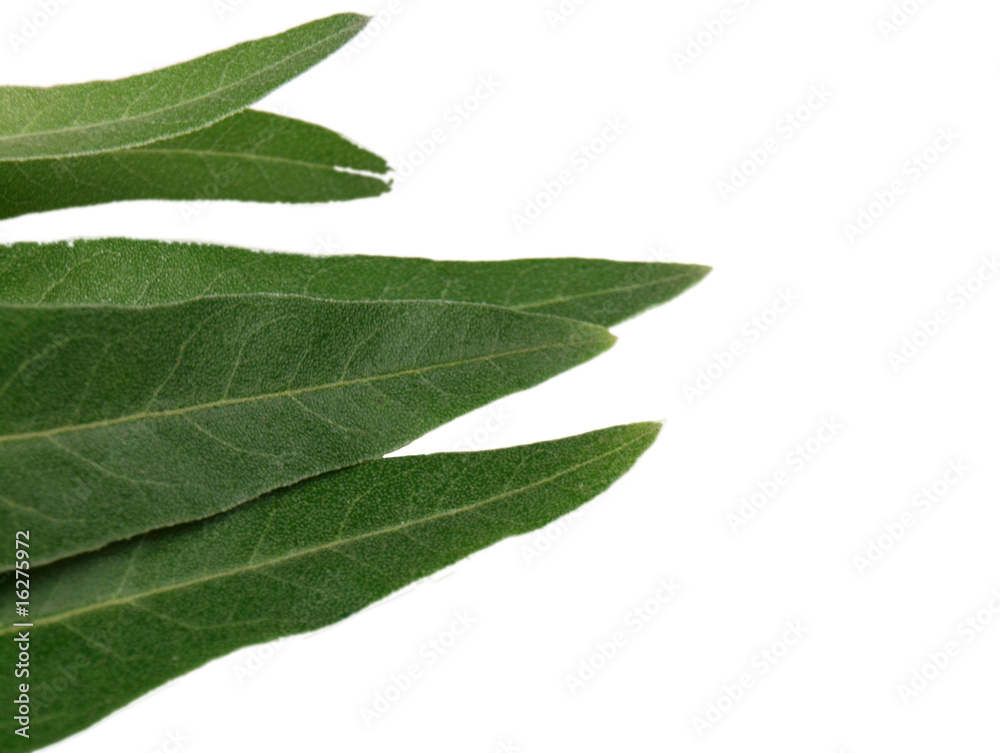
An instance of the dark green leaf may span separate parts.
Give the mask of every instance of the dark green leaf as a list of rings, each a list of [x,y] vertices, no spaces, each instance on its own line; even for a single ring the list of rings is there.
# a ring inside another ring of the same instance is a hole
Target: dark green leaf
[[[249,109],[202,130],[139,147],[76,157],[0,163],[0,219],[36,212],[130,200],[159,199],[196,201],[211,199],[293,203],[339,201],[377,196],[389,190],[385,161],[323,127]]]
[[[272,37],[251,41],[176,66],[124,79],[41,88],[31,87],[0,87],[0,162],[72,157],[132,147],[198,130],[240,111],[330,55],[362,30],[369,18],[355,14],[340,14],[308,23]]]
[[[117,304],[135,306],[174,302],[209,295],[265,292],[295,294],[333,300],[449,300],[495,304],[527,311],[557,315],[610,326],[675,297],[702,279],[711,269],[699,265],[618,262],[596,259],[542,259],[489,262],[440,262],[423,259],[363,256],[315,257],[289,254],[257,252],[229,247],[120,239],[106,239],[47,244],[22,243],[0,248],[0,303],[33,304]]]
[[[39,563],[85,551],[134,534],[218,513],[277,487],[391,452],[439,425],[511,392],[529,388],[606,350],[615,340],[605,329],[571,320],[467,303],[417,302],[333,302],[290,296],[248,295],[210,298],[149,308],[0,306],[0,530],[31,529],[37,536],[32,558]],[[11,567],[14,552],[3,547],[0,564]]]
[[[166,681],[240,647],[318,628],[336,622],[398,589],[499,540],[544,526],[600,493],[625,472],[655,439],[659,424],[635,424],[541,444],[481,453],[420,456],[378,460],[314,479],[267,496],[203,523],[168,529],[33,572],[32,683],[35,701],[30,740],[20,740],[8,731],[4,750],[28,752],[82,729]],[[2,627],[0,631],[4,667],[14,666],[16,629]],[[12,672],[6,672],[3,696],[16,699]]]

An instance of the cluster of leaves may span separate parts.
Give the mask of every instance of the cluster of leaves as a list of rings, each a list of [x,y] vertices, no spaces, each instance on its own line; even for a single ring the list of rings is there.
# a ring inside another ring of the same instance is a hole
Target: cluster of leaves
[[[0,527],[9,541],[24,530],[25,548],[0,547],[0,578],[29,585],[30,681],[5,671],[0,693],[9,701],[31,692],[31,733],[13,737],[10,750],[31,751],[79,731],[173,677],[238,648],[330,624],[494,542],[544,526],[597,495],[628,470],[658,434],[655,422],[619,426],[561,440],[495,451],[384,458],[434,428],[511,393],[532,387],[607,350],[616,340],[606,328],[671,299],[706,276],[708,267],[563,258],[494,262],[441,262],[410,258],[347,256],[317,258],[216,246],[107,239],[0,247]],[[318,126],[243,108],[337,49],[364,26],[365,17],[342,14],[142,77],[47,89],[0,88],[0,218],[68,206],[138,198],[201,199],[192,188],[227,173],[213,198],[272,201],[325,201],[377,195],[388,188],[384,161]],[[18,665],[21,627],[0,626],[2,666]]]
[[[218,199],[270,202],[327,202],[376,196],[389,190],[386,161],[321,126],[245,108],[341,48],[363,29],[369,18],[355,14],[341,14],[305,24],[278,35],[245,43],[182,64],[120,80],[50,87],[0,87],[0,219],[55,209],[137,199],[205,200]]]
[[[327,625],[491,543],[545,525],[593,497],[624,473],[656,436],[659,424],[621,426],[554,442],[495,451],[380,459],[384,455],[458,415],[539,383],[600,353],[615,341],[605,328],[670,299],[705,277],[705,266],[551,259],[480,263],[355,256],[319,258],[210,246],[113,239],[50,244],[18,244],[0,249],[0,515],[3,531],[31,530],[31,619],[39,636],[33,654],[36,695],[29,749],[72,734],[166,680],[241,646]],[[3,653],[13,652],[15,628],[0,628]],[[5,546],[0,569],[14,568],[13,552]],[[61,669],[74,668],[75,682],[66,681]]]

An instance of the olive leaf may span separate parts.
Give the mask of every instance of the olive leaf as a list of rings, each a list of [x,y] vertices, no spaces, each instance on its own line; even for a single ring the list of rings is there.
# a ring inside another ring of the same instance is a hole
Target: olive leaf
[[[415,258],[364,256],[315,257],[295,254],[259,252],[230,247],[114,238],[45,244],[23,243],[0,247],[0,303],[32,305],[105,304],[144,306],[181,301],[202,296],[247,293],[285,293],[332,300],[446,300],[493,304],[525,311],[563,316],[605,326],[613,325],[674,298],[704,278],[711,269],[701,265],[628,262],[578,258],[517,260],[490,262],[446,262]]]
[[[389,453],[445,422],[507,394],[531,387],[608,349],[615,337],[600,327],[568,319],[477,304],[446,302],[337,302],[290,296],[258,294],[214,297],[144,308],[105,306],[45,307],[0,305],[0,526],[4,531],[29,529],[37,536],[31,559],[38,565],[146,531],[213,515],[281,486]],[[0,567],[12,567],[14,551],[3,547]]]
[[[149,199],[178,200],[230,200],[297,203],[341,201],[378,196],[391,188],[385,175],[390,170],[384,160],[327,129],[300,121],[249,109],[199,131],[137,147],[82,156],[0,163],[0,220],[35,212],[121,201]]]
[[[23,161],[72,157],[132,147],[195,131],[235,114],[335,52],[363,29],[369,18],[349,13],[336,15],[302,25],[277,35],[244,43],[181,64],[124,79],[47,87],[0,86],[0,161]]]
[[[373,197],[389,190],[386,162],[326,128],[245,108],[339,49],[364,28],[369,18],[356,14],[339,14],[303,25],[274,36],[245,43],[185,63],[125,79],[48,87],[0,86],[0,219],[62,208],[139,199],[221,199],[270,202],[324,202]]]
[[[35,698],[28,741],[7,733],[10,753],[33,750],[77,732],[168,680],[240,647],[310,630],[336,622],[400,588],[498,541],[542,527],[596,496],[627,471],[655,439],[660,424],[634,424],[540,444],[479,453],[429,455],[377,460],[316,478],[266,496],[204,522],[162,530],[99,551],[32,571],[32,685]],[[15,664],[17,628],[0,627],[0,644],[6,667]],[[6,673],[4,698],[18,698],[13,673]],[[31,547],[41,540],[32,532]]]

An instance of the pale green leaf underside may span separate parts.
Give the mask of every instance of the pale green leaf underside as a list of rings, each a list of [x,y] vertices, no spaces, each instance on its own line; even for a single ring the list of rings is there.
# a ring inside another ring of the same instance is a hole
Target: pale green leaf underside
[[[299,26],[277,35],[244,43],[174,66],[125,79],[46,87],[0,87],[0,161],[19,161],[78,156],[136,146],[195,131],[242,110],[342,47],[366,25],[367,17],[355,14],[339,14]]]
[[[610,327],[647,309],[670,300],[701,280],[711,269],[700,265],[618,262],[599,259],[533,259],[491,262],[444,262],[415,258],[360,256],[313,257],[293,254],[258,252],[231,247],[123,239],[104,239],[44,244],[22,243],[0,248],[0,303],[32,305],[109,304],[144,306],[174,302],[205,296],[247,293],[285,293],[332,300],[447,300],[493,304],[531,312],[564,316]]]
[[[615,339],[602,328],[572,320],[475,304],[435,302],[333,302],[290,296],[246,295],[210,298],[149,308],[0,306],[0,530],[31,529],[37,536],[32,559],[37,564],[91,549],[131,535],[221,512],[267,491],[393,451],[439,425],[509,393],[529,388],[604,351]],[[7,546],[0,557],[2,567],[11,567],[13,550]]]
[[[33,750],[86,727],[162,683],[240,647],[322,627],[339,620],[406,585],[502,539],[544,526],[600,493],[625,472],[655,439],[659,424],[635,424],[541,444],[481,453],[418,456],[379,460],[303,482],[202,523],[163,530],[33,572],[33,684],[38,697],[60,677],[59,668],[79,668],[77,681],[34,708],[30,742],[8,734],[12,752]],[[14,666],[12,629],[0,628],[5,665]],[[13,699],[12,673],[3,696]]]
[[[389,190],[386,161],[323,127],[263,112],[245,110],[205,129],[143,146],[83,156],[0,163],[0,219],[49,210],[132,200],[229,200],[296,203],[341,201],[377,196]]]

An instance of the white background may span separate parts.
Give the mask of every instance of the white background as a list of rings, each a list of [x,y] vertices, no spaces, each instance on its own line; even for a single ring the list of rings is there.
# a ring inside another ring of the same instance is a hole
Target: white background
[[[446,426],[407,448],[412,453],[450,450],[477,431],[481,450],[532,442],[630,421],[667,419],[662,438],[625,479],[546,536],[542,556],[535,535],[504,542],[405,594],[307,638],[283,642],[260,663],[251,650],[219,659],[53,749],[64,752],[170,751],[179,732],[185,751],[646,751],[996,751],[1000,614],[967,644],[958,625],[984,608],[998,586],[998,278],[956,309],[958,290],[995,253],[1000,154],[996,31],[1000,5],[989,0],[928,1],[886,39],[878,24],[892,15],[891,0],[705,0],[677,2],[589,0],[554,28],[545,14],[559,1],[399,0],[376,38],[330,59],[263,101],[260,106],[337,129],[399,165],[436,127],[446,128],[445,143],[387,197],[319,206],[206,205],[185,214],[177,204],[143,202],[34,215],[0,224],[4,241],[116,235],[206,241],[301,252],[396,254],[451,259],[580,256],[707,263],[716,271],[682,298],[615,329],[621,340],[611,352],[532,391],[502,400],[503,426],[488,433],[488,409]],[[378,12],[388,2],[244,1],[222,15],[213,0],[64,0],[53,19],[15,53],[10,36],[43,2],[5,0],[0,55],[4,83],[40,85],[118,77],[174,63],[339,11]],[[593,138],[616,116],[628,128],[533,224],[518,233],[510,219]],[[844,226],[897,179],[907,189],[861,238],[849,243]],[[628,642],[574,695],[565,679],[617,630]],[[898,688],[951,640],[960,650],[917,697],[904,704]],[[370,726],[360,714],[412,662],[422,666],[421,677]],[[788,481],[736,534],[727,520],[758,486],[783,471]],[[771,136],[779,149],[726,201],[717,186]],[[908,510],[914,525],[863,574],[855,558]],[[671,576],[682,591],[637,633],[625,621]],[[425,646],[465,609],[478,621],[429,667]],[[674,55],[727,8],[732,22],[682,71]],[[949,321],[900,369],[888,359],[941,308]],[[744,672],[755,682],[702,737],[694,725]],[[810,87],[824,87],[833,95],[787,139],[780,119],[809,101]],[[943,475],[951,460],[970,468],[926,511],[913,498]],[[501,84],[457,129],[448,111],[474,93],[481,75]],[[762,676],[762,654],[797,619],[807,632]],[[684,393],[736,341],[745,349],[694,399]],[[832,419],[842,428],[803,464],[787,458]],[[906,163],[929,147],[936,162],[913,183]],[[959,137],[935,156],[935,134],[944,127]],[[778,317],[768,311],[781,290],[796,300]]]

